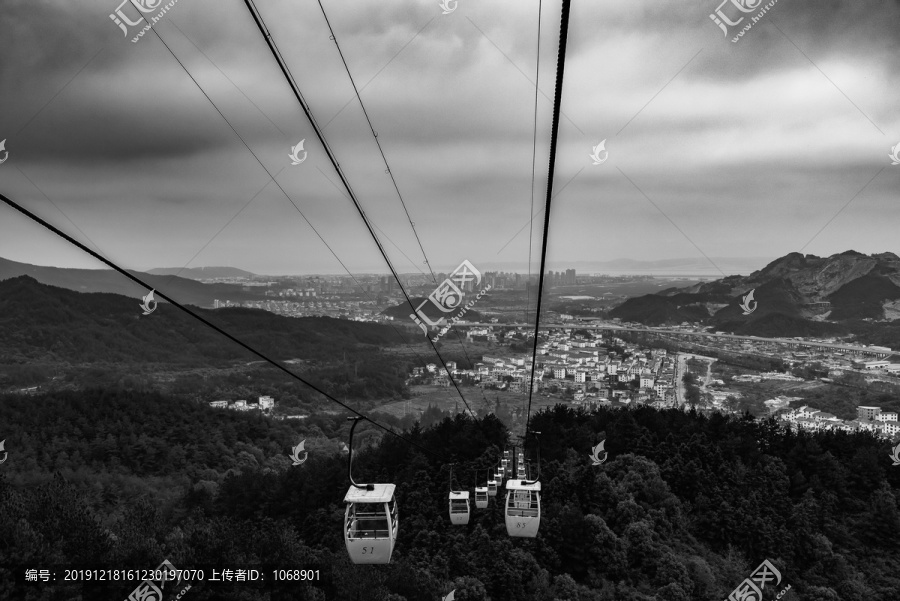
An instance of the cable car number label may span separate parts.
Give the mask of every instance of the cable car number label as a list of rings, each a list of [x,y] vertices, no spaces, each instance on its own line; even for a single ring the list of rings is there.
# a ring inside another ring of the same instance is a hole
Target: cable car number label
[[[375,553],[375,547],[368,547],[364,546],[363,548],[362,546],[362,554],[365,555],[370,555]]]

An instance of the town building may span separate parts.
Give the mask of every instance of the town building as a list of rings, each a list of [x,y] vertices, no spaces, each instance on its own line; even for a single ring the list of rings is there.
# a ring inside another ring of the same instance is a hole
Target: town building
[[[868,406],[857,406],[857,417],[860,421],[867,420],[869,421],[876,420],[881,411],[880,407]]]

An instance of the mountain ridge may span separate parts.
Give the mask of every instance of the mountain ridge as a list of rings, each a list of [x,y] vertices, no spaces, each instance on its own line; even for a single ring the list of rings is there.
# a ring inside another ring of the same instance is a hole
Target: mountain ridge
[[[154,268],[146,271],[147,274],[162,276],[179,275],[186,278],[198,280],[203,279],[226,278],[238,278],[236,277],[248,278],[257,277],[257,274],[237,268],[222,266],[210,266],[206,267],[184,268],[173,267],[171,268]]]
[[[900,257],[890,252],[869,255],[849,250],[826,257],[791,252],[746,276],[734,275],[680,289],[671,289],[627,300],[611,311],[611,316],[648,325],[673,325],[687,321],[744,334],[769,336],[836,335],[847,333],[853,320],[888,320],[885,308],[900,297]],[[757,304],[755,310],[746,315],[740,305],[743,299],[752,289]]]
[[[218,333],[169,304],[161,301],[152,314],[144,316],[138,299],[110,293],[83,293],[41,283],[28,275],[0,281],[0,365],[42,362],[77,364],[103,362],[139,364],[153,363],[201,366],[259,359],[236,344],[231,343]],[[389,326],[320,317],[295,318],[277,315],[260,309],[237,308],[205,309],[192,307],[193,311],[244,342],[276,359],[299,358],[319,358],[364,346],[389,346],[403,342]]]
[[[49,267],[16,262],[0,257],[0,282],[22,276],[29,276],[40,283],[79,292],[92,293],[112,293],[139,299],[147,294],[147,290],[112,269],[84,269]],[[170,275],[159,275],[131,270],[125,270],[181,303],[205,307],[212,307],[216,298],[236,301],[241,300],[253,300],[263,298],[257,293],[245,291],[240,285],[230,284],[206,284],[189,278]]]

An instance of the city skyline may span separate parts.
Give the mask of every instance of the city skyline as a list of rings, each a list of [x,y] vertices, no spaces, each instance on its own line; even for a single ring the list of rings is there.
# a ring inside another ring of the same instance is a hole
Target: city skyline
[[[546,269],[587,261],[650,260],[676,256],[703,262],[711,276],[732,273],[718,258],[803,253],[825,256],[851,249],[868,254],[900,251],[894,231],[900,215],[895,199],[900,170],[887,155],[900,140],[900,113],[892,99],[899,59],[883,48],[899,46],[900,34],[889,27],[900,7],[834,1],[810,8],[779,3],[735,45],[708,17],[718,3],[705,1],[676,12],[649,2],[575,3],[570,31]],[[386,266],[352,204],[342,196],[337,176],[242,3],[177,3],[155,27],[184,69],[152,31],[133,44],[109,18],[118,3],[94,0],[74,6],[61,0],[40,5],[16,1],[0,18],[0,31],[9,44],[0,78],[8,108],[0,118],[0,136],[10,157],[0,168],[0,184],[7,195],[125,268],[144,270],[160,266],[232,265],[260,274],[342,273],[343,268],[297,212],[301,210],[352,273],[386,273]],[[445,16],[436,3],[387,2],[356,7],[325,2],[326,10],[416,229],[417,239],[389,178],[317,4],[267,3],[262,15],[398,272],[427,272],[419,241],[436,272],[468,259],[477,265],[529,264],[529,214],[534,214],[530,271],[539,270],[553,81],[558,40],[558,8],[545,6],[542,23],[534,188],[531,184],[537,11],[523,2],[461,3]],[[69,267],[100,267],[94,260],[4,206],[0,225],[0,255],[11,260]],[[604,139],[609,160],[595,166],[590,153]],[[302,139],[309,157],[294,166],[289,155]],[[291,196],[292,207],[266,172]]]
[[[574,269],[580,274],[651,275],[719,275],[707,262],[688,257],[673,259],[665,259],[653,261],[637,261],[625,258],[603,262],[578,261],[573,263],[555,262],[548,263],[546,272]],[[253,272],[238,265],[193,265],[189,267],[155,266],[140,270],[147,273],[176,271],[187,277],[184,273],[194,269],[233,269],[250,273],[255,276],[288,277],[331,276],[349,277],[346,272],[326,272],[308,271],[289,273],[261,273]],[[746,275],[769,264],[777,258],[759,257],[713,257],[716,264],[731,269],[729,273]],[[526,276],[530,273],[532,277],[537,277],[538,273],[536,267],[529,272],[526,265],[507,263],[490,262],[478,266],[483,273],[514,273]],[[351,272],[355,275],[370,276],[392,275],[386,268],[378,269],[377,267],[367,271],[361,270]],[[435,276],[451,272],[456,266],[447,264],[433,266]],[[430,274],[399,269],[397,274],[402,277],[431,277]],[[67,268],[59,265],[51,265],[23,262],[19,262],[41,267]],[[107,266],[87,267],[87,269],[108,270]],[[0,261],[8,258],[0,256]]]

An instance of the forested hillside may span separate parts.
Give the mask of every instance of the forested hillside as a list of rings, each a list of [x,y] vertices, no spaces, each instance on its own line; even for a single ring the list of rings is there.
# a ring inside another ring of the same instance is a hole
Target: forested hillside
[[[151,315],[143,316],[138,300],[113,294],[85,294],[41,284],[25,276],[0,283],[0,388],[43,385],[152,390],[160,387],[160,382],[176,381],[168,390],[207,397],[242,381],[249,384],[249,374],[235,373],[207,380],[198,376],[197,371],[207,368],[244,370],[247,364],[260,358],[172,306],[162,302]],[[386,325],[320,317],[296,318],[281,316],[263,310],[239,308],[208,310],[193,308],[198,314],[278,362],[299,359],[291,368],[327,392],[344,398],[367,399],[398,398],[404,394],[404,381],[410,370],[406,360],[379,351],[396,346],[416,350],[396,330]],[[270,368],[254,385],[279,383],[287,376]],[[414,344],[422,346],[425,342],[417,337]],[[299,391],[282,391],[300,397]]]
[[[134,282],[109,269],[80,269],[62,268],[15,262],[0,257],[0,281],[19,278],[23,276],[47,285],[85,293],[102,293],[122,295],[132,298],[141,298],[147,291]],[[205,284],[190,278],[202,277],[202,269],[176,269],[142,271],[128,271],[152,286],[165,291],[180,302],[199,306],[212,307],[215,298],[225,298],[233,300],[258,300],[263,297],[258,291],[248,290],[239,284],[225,284],[221,283]],[[238,274],[253,275],[235,269]],[[214,268],[213,273],[224,268]],[[210,275],[205,277],[218,277]]]
[[[154,313],[145,317],[139,307],[140,299],[102,293],[84,294],[41,284],[26,276],[0,282],[0,338],[5,342],[0,349],[0,364],[45,361],[79,363],[102,362],[140,363],[145,362],[192,365],[215,365],[237,360],[253,360],[258,358],[198,321],[168,304],[161,302]],[[376,347],[400,344],[404,341],[394,329],[384,325],[318,317],[300,318],[283,317],[263,310],[239,308],[208,310],[193,308],[196,313],[250,345],[278,360],[298,357],[325,360],[362,344]]]
[[[338,452],[338,441],[346,441],[348,425],[343,415],[323,415],[302,426],[187,404],[157,395],[95,391],[0,399],[0,419],[9,457],[0,467],[0,567],[85,565],[152,569],[167,558],[178,568],[244,567],[319,568],[323,578],[308,588],[296,583],[193,583],[190,599],[303,599],[432,601],[456,588],[458,600],[684,601],[723,599],[766,558],[774,563],[791,589],[782,599],[812,601],[894,601],[900,588],[900,469],[891,466],[887,444],[866,434],[787,434],[774,424],[649,409],[578,412],[560,406],[532,417],[532,426],[540,435],[543,516],[538,539],[509,539],[495,498],[488,510],[474,510],[469,526],[450,526],[446,510],[451,460],[462,485],[474,486],[471,469],[491,467],[509,442],[506,428],[492,416],[476,422],[459,416],[406,434],[428,454],[363,423],[356,434],[355,479],[397,483],[401,535],[389,566],[353,566],[342,544],[343,498],[347,488],[346,457]],[[135,583],[105,583],[84,589],[71,585],[15,585],[8,571],[0,577],[0,597],[28,599],[125,599]],[[311,454],[303,467],[292,467],[286,454],[303,437]],[[589,449],[605,436],[609,460],[599,468],[590,465]]]
[[[900,258],[889,252],[869,256],[850,250],[827,257],[789,253],[747,276],[732,276],[679,289],[670,289],[653,294],[629,298],[609,312],[612,317],[653,326],[666,324],[675,325],[685,321],[698,323],[738,334],[773,337],[865,335],[869,329],[862,319],[878,320],[893,319],[884,309],[900,296]],[[741,307],[742,298],[752,291],[754,295],[752,311],[748,313]]]

